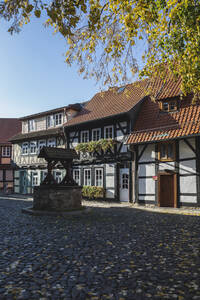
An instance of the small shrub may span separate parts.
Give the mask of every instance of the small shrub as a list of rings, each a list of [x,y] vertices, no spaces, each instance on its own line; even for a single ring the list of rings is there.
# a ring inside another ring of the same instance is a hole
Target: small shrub
[[[83,186],[82,191],[83,198],[84,197],[88,197],[89,199],[100,198],[104,197],[104,189],[103,187],[91,186]]]

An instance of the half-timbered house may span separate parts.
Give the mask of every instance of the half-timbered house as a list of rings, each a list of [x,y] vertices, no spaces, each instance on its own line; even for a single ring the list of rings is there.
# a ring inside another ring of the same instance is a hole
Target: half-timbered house
[[[99,186],[104,188],[104,199],[122,201],[128,201],[131,197],[132,188],[130,188],[132,181],[130,177],[132,165],[131,163],[132,155],[124,143],[125,138],[133,129],[134,122],[145,94],[146,87],[148,83],[145,79],[144,81],[134,83],[123,87],[117,88],[96,94],[76,116],[64,125],[65,133],[67,140],[67,147],[75,148],[79,143],[89,143],[93,141],[106,140],[110,139],[115,141],[114,146],[106,150],[92,151],[88,153],[80,152],[80,158],[73,163],[73,172],[74,178],[79,185],[88,186]]]
[[[47,166],[45,160],[41,158],[38,158],[38,154],[43,146],[54,147],[60,147],[65,148],[65,138],[63,130],[63,124],[72,119],[82,108],[82,104],[73,104],[67,106],[27,116],[20,119],[22,123],[22,132],[14,136],[11,140],[13,144],[14,151],[13,152],[13,159],[18,167],[18,170],[15,171],[14,188],[15,193],[30,194],[33,192],[33,187],[39,185],[44,178],[47,172]],[[54,169],[54,176],[57,182],[60,182],[64,176],[64,170],[62,166],[56,166]]]
[[[200,109],[199,102],[193,104],[193,96],[181,97],[180,81],[168,80],[164,83],[160,84],[160,80],[156,82],[158,92],[154,101],[147,97],[143,103],[136,122],[133,131],[129,136],[127,143],[132,151],[135,153],[133,164],[133,196],[131,200],[139,204],[146,204],[164,207],[172,207],[189,206],[191,207],[200,206]]]
[[[15,164],[13,163],[12,156],[12,145],[9,139],[14,135],[21,131],[21,123],[18,119],[14,118],[1,118],[0,121],[0,192],[9,193],[13,192],[13,184],[14,176]]]

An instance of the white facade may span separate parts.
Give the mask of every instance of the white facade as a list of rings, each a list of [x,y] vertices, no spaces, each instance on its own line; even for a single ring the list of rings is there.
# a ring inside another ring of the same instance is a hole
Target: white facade
[[[172,161],[159,161],[158,156],[158,147],[159,143],[157,143],[138,145],[138,161],[134,163],[136,163],[137,170],[136,183],[137,186],[134,198],[134,201],[138,201],[138,203],[153,204],[158,205],[158,186],[159,174],[176,174],[177,177],[176,188],[178,206],[186,205],[189,206],[199,206],[198,199],[200,191],[198,189],[199,175],[197,171],[197,158],[196,154],[200,149],[196,149],[196,145],[195,138],[186,138],[188,139],[176,140],[176,158]]]

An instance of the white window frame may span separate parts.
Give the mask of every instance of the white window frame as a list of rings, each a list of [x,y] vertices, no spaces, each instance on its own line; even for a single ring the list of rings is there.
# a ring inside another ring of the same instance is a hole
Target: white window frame
[[[103,168],[95,168],[95,186],[103,187],[104,180],[103,175]],[[99,170],[101,173],[101,175],[102,179],[100,183],[101,183],[100,185],[98,181],[101,179],[97,178]]]
[[[23,144],[22,142],[21,153],[23,155],[28,155],[29,153],[29,143],[28,142],[24,142]]]
[[[39,184],[39,176],[37,175],[39,175],[37,171],[33,171],[32,174],[32,187],[40,185]]]
[[[42,170],[40,173],[40,182],[43,182],[47,175],[48,171],[46,170]]]
[[[37,152],[37,142],[35,141],[31,141],[30,144],[30,149],[29,153],[32,154],[36,154]],[[35,149],[33,152],[32,149]]]
[[[80,175],[80,169],[73,169],[73,178],[75,182],[79,185],[80,185],[80,178],[81,180]],[[76,175],[76,174],[78,174],[78,179]]]
[[[92,129],[92,141],[97,141],[101,139],[101,128],[94,128],[96,129]],[[94,134],[95,132],[99,132],[99,139],[94,139]]]
[[[58,113],[54,115],[54,122],[55,126],[59,126],[62,125],[63,121],[63,114],[62,113]]]
[[[104,127],[104,139],[113,139],[114,138],[114,134],[113,125],[109,126]],[[110,130],[111,128],[112,132],[112,137],[108,136],[107,138],[106,133],[107,129]]]
[[[11,157],[11,146],[2,146],[2,157]]]
[[[41,149],[45,146],[46,146],[46,140],[39,140],[38,145],[38,151],[39,153]]]
[[[47,128],[51,128],[55,126],[54,117],[54,115],[48,115],[46,119],[47,124]]]
[[[58,185],[62,180],[62,172],[60,171],[54,171],[54,178]]]
[[[84,169],[84,186],[91,186],[91,169]],[[86,175],[89,171],[90,176]],[[88,182],[88,176],[89,178],[89,185]]]
[[[56,147],[56,139],[54,138],[50,138],[52,139],[48,139],[47,144],[48,147]]]
[[[86,131],[81,131],[81,143],[85,143],[89,142],[89,130],[84,130]],[[87,134],[87,138],[85,141],[85,134]]]
[[[28,121],[29,132],[35,131],[36,129],[36,124],[34,119],[32,119]]]

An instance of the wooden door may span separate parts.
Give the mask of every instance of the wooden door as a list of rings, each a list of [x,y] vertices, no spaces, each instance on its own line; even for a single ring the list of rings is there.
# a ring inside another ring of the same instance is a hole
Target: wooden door
[[[176,174],[171,174],[165,173],[163,174],[159,174],[158,179],[158,205],[161,207],[177,207],[177,185],[176,181],[177,179]]]

